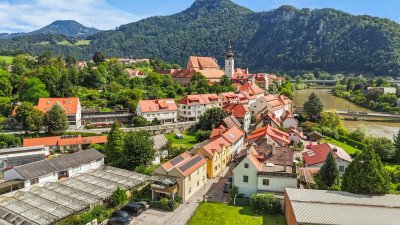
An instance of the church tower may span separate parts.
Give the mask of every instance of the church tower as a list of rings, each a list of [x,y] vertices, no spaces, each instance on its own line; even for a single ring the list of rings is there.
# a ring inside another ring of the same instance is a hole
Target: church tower
[[[232,49],[230,40],[229,40],[227,52],[225,59],[225,75],[229,77],[230,78],[232,78],[234,73],[234,55]]]

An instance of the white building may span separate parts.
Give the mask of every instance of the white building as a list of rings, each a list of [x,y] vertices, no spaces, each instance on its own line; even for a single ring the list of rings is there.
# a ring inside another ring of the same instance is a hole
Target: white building
[[[64,177],[70,177],[76,174],[85,172],[92,169],[96,169],[103,165],[104,165],[104,155],[96,150],[92,149],[93,150],[87,150],[81,151],[71,154],[47,160],[43,160],[15,167],[11,169],[4,172],[4,179],[7,181],[16,180],[20,180],[24,181],[24,189],[38,183],[55,182]]]
[[[179,120],[182,121],[199,121],[199,117],[209,109],[214,108],[221,108],[222,104],[216,94],[199,94],[195,95],[189,95],[180,100],[178,104],[178,112]]]
[[[293,161],[293,152],[287,148],[275,148],[269,151],[261,148],[255,149],[258,147],[252,146],[247,150],[247,154],[239,158],[238,164],[236,166],[233,170],[233,185],[238,187],[238,192],[248,197],[254,194],[265,192],[284,193],[285,188],[297,188],[297,180],[296,167]]]
[[[41,146],[20,147],[1,149],[0,150],[0,171],[22,165],[38,161],[43,160],[50,155],[49,147],[48,146],[40,145]]]
[[[177,106],[174,100],[172,99],[159,99],[157,100],[140,100],[137,107],[136,111],[138,116],[143,116],[148,122],[152,122],[156,117],[161,123],[161,124],[170,123],[176,123],[178,114]]]
[[[305,166],[307,167],[316,168],[321,168],[325,161],[329,152],[333,152],[335,158],[337,163],[338,169],[340,174],[343,175],[346,169],[350,163],[351,163],[352,159],[344,150],[336,146],[326,143],[322,143],[324,144],[314,145],[310,147],[312,148],[302,153],[303,158]]]
[[[256,102],[250,105],[250,110],[252,115],[254,116],[267,112],[268,110],[272,112],[277,118],[281,118],[284,114],[286,110],[287,111],[291,112],[292,110],[292,101],[285,96],[283,95],[278,95],[280,96],[270,94],[256,99]]]
[[[70,126],[70,129],[78,129],[80,128],[82,124],[81,105],[79,99],[80,98],[40,98],[38,102],[38,104],[35,108],[39,110],[40,110],[46,114],[57,104],[58,105],[64,110],[65,110],[65,114],[67,115],[68,122]]]
[[[234,73],[234,56],[231,45],[230,40],[229,41],[227,53],[225,59],[225,69],[224,71],[226,76],[230,78],[232,78]]]

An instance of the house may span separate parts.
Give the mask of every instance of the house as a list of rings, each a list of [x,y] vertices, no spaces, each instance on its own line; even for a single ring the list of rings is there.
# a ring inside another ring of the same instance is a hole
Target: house
[[[249,131],[251,120],[251,115],[247,106],[241,104],[235,103],[231,103],[224,106],[223,109],[226,112],[230,115],[233,115],[241,124],[241,128],[247,132]]]
[[[127,65],[135,63],[150,63],[150,59],[148,58],[138,58],[134,59],[130,58],[118,58],[117,60],[119,63]]]
[[[186,202],[197,192],[203,188],[206,182],[206,161],[203,156],[199,154],[191,155],[187,152],[185,152],[180,155],[163,164],[154,170],[154,181],[151,186],[152,196],[152,200],[158,200],[164,197],[167,197],[173,199],[176,197],[181,197],[182,202]]]
[[[267,125],[269,125],[275,128],[280,128],[282,125],[280,120],[275,114],[268,110],[266,112],[258,115],[256,123],[254,124],[254,128],[258,129]]]
[[[96,109],[84,109],[82,112],[82,125],[88,125],[92,127],[111,127],[114,122],[116,121],[121,124],[124,124],[131,123],[131,119],[133,118],[134,114],[135,113],[130,113],[129,110],[119,110],[108,112],[101,112],[100,110]]]
[[[93,150],[86,150],[62,156],[47,160],[43,160],[19,166],[13,168],[4,172],[4,178],[6,181],[15,180],[20,180],[24,181],[24,189],[38,183],[51,182],[55,182],[64,177],[71,177],[76,174],[85,172],[89,170],[98,168],[104,164],[104,155],[96,150],[92,149]]]
[[[0,149],[0,171],[6,170],[14,167],[46,159],[50,154],[49,147],[42,145],[37,145],[39,146],[19,147]]]
[[[191,80],[194,74],[201,73],[206,79],[210,83],[218,83],[225,74],[225,71],[220,69],[216,59],[214,57],[210,57],[190,56],[188,60],[187,65],[185,69],[176,69],[168,71],[164,70],[155,71],[158,73],[171,75],[174,80],[184,86],[187,86],[191,84]]]
[[[239,128],[240,130],[242,126],[240,122],[236,119],[234,115],[231,115],[223,119],[222,124],[224,126],[228,128],[229,129],[235,127]]]
[[[259,98],[263,97],[265,93],[265,90],[264,90],[259,87],[254,83],[252,82],[246,82],[246,83],[242,85],[239,89],[239,92],[249,92],[256,96],[256,99]]]
[[[156,100],[140,100],[137,107],[136,112],[138,116],[143,116],[148,122],[152,122],[156,117],[161,124],[172,123],[176,123],[178,120],[178,109],[174,99],[158,99]]]
[[[51,110],[53,106],[57,104],[59,106],[64,110],[68,120],[69,128],[72,129],[78,129],[80,128],[82,124],[81,111],[81,105],[79,99],[80,98],[40,98],[37,105],[35,108],[41,111],[46,114]]]
[[[310,149],[302,153],[304,164],[307,167],[317,168],[321,168],[325,161],[329,152],[332,152],[336,160],[338,168],[340,174],[343,175],[346,169],[351,162],[352,160],[351,156],[350,156],[342,149],[336,146],[326,143],[316,145],[312,145]]]
[[[314,178],[318,173],[320,170],[320,168],[314,168],[308,167],[310,168],[300,168],[299,171],[299,182],[300,188],[307,189],[315,189],[316,187],[316,183],[314,179]]]
[[[238,162],[233,170],[233,185],[238,187],[238,192],[248,197],[254,194],[266,192],[283,193],[285,189],[289,187],[293,188],[297,188],[297,179],[296,166],[293,162],[293,151],[287,148],[277,148],[267,149],[262,146],[258,147],[253,145],[248,149],[246,154],[238,158]]]
[[[289,135],[286,133],[280,130],[269,125],[266,126],[255,130],[254,130],[248,138],[249,143],[260,142],[266,142],[269,146],[273,146],[282,147],[289,146],[290,142],[289,138],[288,140]]]
[[[130,79],[137,77],[141,78],[145,78],[145,73],[141,71],[129,68],[126,68],[125,71],[128,75]]]
[[[232,154],[231,143],[227,141],[224,137],[218,137],[216,138],[207,140],[194,146],[191,152],[194,154],[201,154],[206,159],[207,163],[207,177],[210,179],[217,177],[221,173],[232,158]]]
[[[236,127],[234,127],[229,129],[220,135],[221,136],[231,144],[231,151],[232,155],[234,155],[241,151],[244,148],[245,144],[245,134],[243,131]]]
[[[385,94],[389,93],[396,94],[396,87],[367,87],[367,90],[368,92],[373,91],[377,91],[381,93],[381,94]]]
[[[154,146],[156,153],[152,162],[153,165],[158,164],[160,163],[162,158],[164,158],[168,156],[168,151],[164,148],[168,145],[168,141],[165,135],[161,134],[159,135],[151,136],[150,138],[153,140]]]
[[[286,129],[286,133],[289,135],[288,138],[291,144],[291,145],[296,144],[297,144],[301,141],[305,140],[305,138],[303,134],[302,129],[299,127],[292,126]]]
[[[253,75],[255,79],[255,81],[259,86],[259,87],[263,89],[267,92],[269,91],[269,88],[270,86],[275,84],[275,83],[280,86],[281,85],[285,82],[285,78],[281,77],[278,77],[278,76],[274,74],[258,73]]]
[[[270,94],[257,99],[256,99],[255,103],[251,104],[250,107],[251,114],[254,116],[265,113],[267,111],[271,111],[277,118],[281,118],[285,111],[290,111],[290,113],[293,109],[293,104],[291,100],[287,97],[283,95],[276,95]]]
[[[36,138],[29,138],[23,139],[23,147],[30,147],[34,146],[43,145],[51,150],[54,150],[62,152],[82,150],[82,149],[86,149],[92,144],[105,144],[107,141],[107,136],[101,136],[81,137],[81,135],[66,135],[62,136],[56,136]]]
[[[298,127],[298,120],[295,118],[294,117],[290,111],[285,111],[283,115],[281,116],[280,120],[282,123],[283,128],[285,128],[285,129],[293,126],[296,127]]]
[[[357,224],[370,225],[382,224],[389,225],[395,225],[399,224],[400,206],[400,196],[388,194],[384,195],[368,195],[356,194],[340,191],[323,190],[301,189],[286,188],[284,200],[284,208],[286,219],[288,225],[328,224],[338,224],[359,225]]]
[[[219,100],[218,96],[215,94],[199,94],[195,95],[188,95],[180,100],[178,104],[178,112],[179,120],[182,121],[199,121],[199,117],[209,109],[214,108],[221,108],[221,103]]]
[[[226,92],[220,94],[219,97],[223,107],[230,104],[242,104],[248,106],[249,106],[249,103],[250,99],[248,99],[245,95],[241,93]]]
[[[308,140],[313,141],[320,142],[323,136],[322,134],[316,131],[313,131],[309,133],[308,134],[307,136]]]

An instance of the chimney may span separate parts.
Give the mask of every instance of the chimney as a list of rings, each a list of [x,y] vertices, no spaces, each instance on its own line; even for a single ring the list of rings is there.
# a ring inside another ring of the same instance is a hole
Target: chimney
[[[296,172],[296,164],[297,163],[293,162],[292,167],[292,173],[295,174],[296,174],[297,170]]]
[[[275,155],[276,153],[276,146],[275,145],[277,144],[273,143],[272,148],[272,155]]]
[[[333,152],[336,153],[337,152],[337,148],[335,148],[337,147],[333,148]]]

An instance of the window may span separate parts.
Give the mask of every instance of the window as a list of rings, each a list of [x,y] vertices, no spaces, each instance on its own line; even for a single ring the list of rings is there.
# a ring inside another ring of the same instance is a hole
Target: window
[[[199,181],[197,181],[197,186],[199,186]]]
[[[269,179],[263,179],[263,185],[269,186]]]
[[[30,185],[32,185],[38,183],[39,179],[38,178],[34,178],[30,180]]]
[[[339,166],[339,172],[344,172],[345,171],[345,167],[343,166]]]
[[[189,181],[191,180],[191,173],[188,177]]]
[[[189,187],[189,193],[191,193],[191,187]]]
[[[199,175],[199,171],[200,169],[197,170],[197,175]]]
[[[247,163],[245,163],[244,166],[244,168],[249,168],[249,164]]]
[[[248,183],[248,176],[246,175],[244,176],[243,177],[243,181],[244,183]]]
[[[217,166],[215,166],[214,168],[215,172],[217,170]]]

